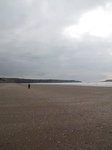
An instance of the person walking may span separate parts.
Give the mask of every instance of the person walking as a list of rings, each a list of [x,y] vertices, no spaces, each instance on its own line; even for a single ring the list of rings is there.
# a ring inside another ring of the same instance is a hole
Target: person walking
[[[30,84],[28,84],[28,89],[30,89]]]

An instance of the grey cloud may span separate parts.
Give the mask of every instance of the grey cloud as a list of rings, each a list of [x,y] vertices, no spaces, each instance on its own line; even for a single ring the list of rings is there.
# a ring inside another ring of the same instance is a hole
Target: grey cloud
[[[24,19],[26,18],[26,13],[24,7],[25,9],[24,2],[23,4],[21,0],[20,1],[8,0],[5,1],[1,0],[0,3],[0,29],[3,30],[13,29],[18,27],[19,26],[23,23],[24,23]]]
[[[88,35],[84,35],[83,40],[79,41],[75,39],[70,39],[65,37],[62,33],[63,28],[70,25],[78,23],[79,17],[84,13],[90,10],[99,6],[105,6],[111,0],[94,0],[96,1],[88,0],[83,0],[79,1],[73,0],[68,1],[66,0],[59,1],[43,0],[33,0],[28,3],[27,1],[23,0],[18,1],[12,0],[7,0],[5,1],[1,0],[0,3],[0,66],[0,76],[5,76],[37,78],[49,78],[68,79],[89,80],[102,79],[106,78],[105,74],[108,72],[112,73],[111,72],[112,65],[111,60],[112,55],[110,55],[112,45],[109,39],[98,38],[93,36]]]

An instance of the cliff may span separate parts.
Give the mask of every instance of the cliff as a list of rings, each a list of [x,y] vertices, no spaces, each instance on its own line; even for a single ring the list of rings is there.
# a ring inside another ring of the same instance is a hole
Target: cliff
[[[50,79],[29,79],[15,78],[0,78],[0,83],[61,83],[74,82],[80,82],[82,81],[70,80],[64,80]]]

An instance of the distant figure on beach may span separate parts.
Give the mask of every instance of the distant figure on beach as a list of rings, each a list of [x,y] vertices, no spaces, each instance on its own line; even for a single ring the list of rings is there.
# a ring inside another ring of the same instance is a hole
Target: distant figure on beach
[[[30,89],[30,84],[28,84],[28,89]]]

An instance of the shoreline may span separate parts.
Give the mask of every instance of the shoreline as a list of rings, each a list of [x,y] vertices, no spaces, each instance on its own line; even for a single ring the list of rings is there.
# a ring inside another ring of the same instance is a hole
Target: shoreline
[[[77,86],[85,86],[89,87],[87,86],[91,87],[89,86],[93,87],[91,86],[96,87],[112,87],[112,82],[82,82],[80,83],[31,83],[29,84],[38,85],[45,85],[43,84],[48,85],[63,85],[68,86],[66,85]]]
[[[79,86],[92,87],[112,87],[112,82],[70,82],[56,83],[35,83],[30,82],[26,83],[0,83],[1,84],[24,84],[29,85],[27,84],[36,85],[58,85],[61,86],[59,85],[72,86]]]

